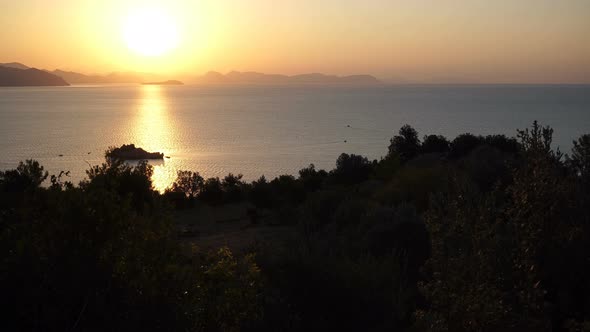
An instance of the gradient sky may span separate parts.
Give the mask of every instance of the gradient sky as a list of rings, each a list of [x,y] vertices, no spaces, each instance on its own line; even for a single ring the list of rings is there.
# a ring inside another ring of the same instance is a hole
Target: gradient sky
[[[114,71],[141,71],[174,74],[200,74],[209,70],[225,72],[233,70],[291,74],[313,72],[336,74],[368,73],[388,81],[427,83],[590,83],[590,0],[414,0],[410,1],[390,0],[179,0],[153,1],[119,0],[0,0],[0,62],[16,61],[40,68],[73,70],[89,73],[102,73]],[[121,28],[132,13],[146,7],[159,8],[175,20],[181,41],[176,49],[160,57],[142,57],[128,49]]]

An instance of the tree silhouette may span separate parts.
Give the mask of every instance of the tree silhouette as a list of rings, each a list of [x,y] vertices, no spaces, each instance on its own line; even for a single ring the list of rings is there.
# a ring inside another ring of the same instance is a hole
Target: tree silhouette
[[[413,158],[419,153],[420,149],[420,141],[418,136],[418,132],[412,127],[406,124],[400,128],[399,135],[394,136],[390,141],[389,150],[389,155],[399,155],[400,161],[405,162]]]
[[[576,175],[580,176],[583,181],[587,184],[590,184],[590,134],[583,135],[575,141],[573,141],[572,155],[568,158],[568,162],[570,166]]]
[[[440,135],[428,135],[424,137],[421,147],[421,153],[445,153],[449,151],[450,147],[450,143],[444,136]]]

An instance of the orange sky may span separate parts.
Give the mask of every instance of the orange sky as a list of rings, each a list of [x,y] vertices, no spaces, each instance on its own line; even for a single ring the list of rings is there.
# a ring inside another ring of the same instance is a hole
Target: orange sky
[[[209,70],[225,71],[234,70],[292,74],[310,72],[337,74],[367,73],[389,81],[431,83],[590,83],[590,0],[495,0],[416,0],[410,1],[388,0],[210,0],[206,1],[190,0],[145,1],[129,0],[0,0],[0,62],[17,61],[40,68],[74,70],[89,73],[102,73],[114,71],[141,71],[172,74],[200,74]],[[146,8],[156,8],[173,20],[179,35],[179,42],[176,48],[161,56],[147,57],[130,50],[124,36],[123,28],[131,15]]]

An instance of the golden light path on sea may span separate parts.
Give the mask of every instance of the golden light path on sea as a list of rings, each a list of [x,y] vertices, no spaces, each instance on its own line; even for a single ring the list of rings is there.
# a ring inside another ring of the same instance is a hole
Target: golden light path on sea
[[[162,91],[163,87],[156,85],[143,85],[141,88],[141,96],[137,110],[137,115],[131,129],[134,132],[133,137],[135,137],[134,143],[138,146],[150,152],[161,152],[168,156],[175,151],[174,142],[172,136],[173,130],[169,116],[169,110],[167,101],[165,95]],[[150,161],[150,165],[152,165],[154,170],[152,178],[153,184],[156,190],[163,191],[174,181],[176,174],[169,168],[165,167],[166,159],[159,161]]]

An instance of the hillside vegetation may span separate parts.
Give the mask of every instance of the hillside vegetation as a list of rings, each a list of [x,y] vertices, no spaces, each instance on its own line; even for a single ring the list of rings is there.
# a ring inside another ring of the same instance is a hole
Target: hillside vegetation
[[[570,156],[552,149],[552,129],[535,123],[529,129],[519,130],[514,138],[501,135],[480,136],[467,133],[450,140],[440,135],[421,136],[407,124],[392,138],[385,158],[372,161],[360,155],[341,154],[334,169],[326,172],[311,165],[295,176],[287,175],[247,182],[239,175],[205,179],[196,171],[180,171],[174,184],[162,194],[155,191],[151,183],[152,168],[145,162],[133,167],[113,158],[87,171],[87,180],[75,185],[67,181],[67,172],[50,176],[32,159],[0,174],[0,282],[3,299],[3,325],[6,330],[157,331],[579,331],[590,329],[590,134],[576,140]],[[281,229],[274,239],[217,247],[197,230],[182,230],[179,215],[193,220],[195,229],[214,226],[214,222],[199,221],[204,211],[229,211],[241,206],[245,211],[238,232],[245,234]]]

